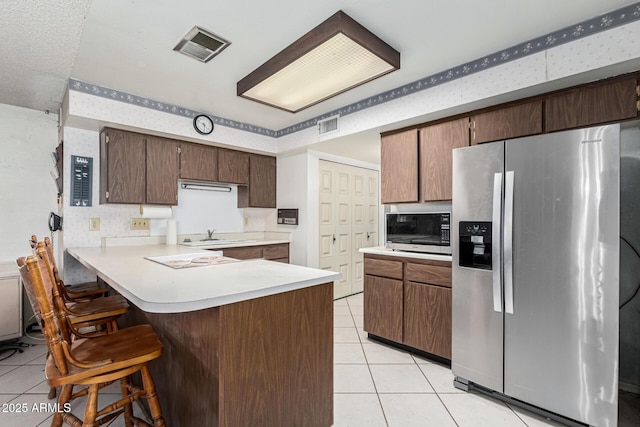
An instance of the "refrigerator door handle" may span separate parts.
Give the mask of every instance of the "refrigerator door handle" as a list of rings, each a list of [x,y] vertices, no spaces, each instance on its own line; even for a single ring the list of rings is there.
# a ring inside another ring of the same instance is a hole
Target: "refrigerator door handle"
[[[501,239],[501,232],[500,225],[502,222],[502,185],[503,177],[502,173],[494,173],[493,203],[492,251],[493,287],[493,307],[495,312],[502,312],[501,277]]]
[[[504,262],[505,304],[505,313],[514,314],[513,281],[513,210],[514,188],[514,171],[507,171],[505,175],[505,202],[504,225]]]

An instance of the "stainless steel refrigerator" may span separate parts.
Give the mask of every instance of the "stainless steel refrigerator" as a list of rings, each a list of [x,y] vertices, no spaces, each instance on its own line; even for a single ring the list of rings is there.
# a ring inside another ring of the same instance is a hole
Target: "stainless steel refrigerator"
[[[619,263],[619,124],[510,140],[457,149],[453,152],[452,248],[453,256],[453,309],[452,370],[459,388],[473,387],[492,392],[502,398],[515,400],[593,426],[616,426],[618,417]]]

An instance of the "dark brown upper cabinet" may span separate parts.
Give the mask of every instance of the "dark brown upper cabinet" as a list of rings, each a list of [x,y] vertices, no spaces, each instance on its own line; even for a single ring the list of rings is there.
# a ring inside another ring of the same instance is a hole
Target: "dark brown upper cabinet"
[[[220,182],[244,185],[248,185],[249,181],[249,154],[247,153],[233,150],[218,149],[218,178]]]
[[[549,97],[545,103],[545,119],[546,131],[550,132],[586,126],[619,121],[638,117],[638,107],[637,80],[634,76],[626,79],[587,87],[579,87],[564,93]]]
[[[471,117],[471,145],[487,142],[508,139],[524,136],[538,134],[542,133],[543,129],[542,124],[542,101],[538,100],[528,103],[515,105],[499,109],[478,114]]]
[[[418,150],[418,132],[415,128],[408,131],[387,135],[381,137],[381,200],[382,204],[415,202],[419,201],[418,174],[418,165],[419,161]]]
[[[101,145],[100,172],[100,203],[143,204],[146,200],[146,144],[144,135],[120,130],[104,128],[100,136]]]
[[[173,205],[177,204],[178,198],[178,143],[172,140],[154,137],[146,137],[146,204],[154,204]]]
[[[271,208],[276,208],[276,158],[274,157],[253,154],[249,154],[249,181],[248,186],[238,186],[238,208],[250,207]]]
[[[172,140],[115,129],[104,128],[100,136],[101,145],[100,172],[100,203],[137,204],[160,204],[173,205],[177,204],[178,158],[177,143]]]
[[[463,118],[430,126],[420,129],[420,201],[439,201],[452,199],[452,149],[469,146],[469,118]]]
[[[182,143],[180,147],[180,178],[184,179],[202,181],[218,182],[218,149],[215,147],[192,143]]]

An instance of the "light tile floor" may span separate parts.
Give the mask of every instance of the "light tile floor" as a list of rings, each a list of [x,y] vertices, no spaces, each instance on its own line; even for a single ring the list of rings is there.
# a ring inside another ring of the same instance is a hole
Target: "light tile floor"
[[[526,427],[559,426],[561,425],[529,412],[473,392],[466,393],[452,387],[453,377],[449,368],[438,363],[371,340],[363,330],[362,293],[334,302],[334,427],[373,427],[377,426],[406,427],[417,426],[450,427],[494,427],[503,426]],[[0,426],[49,426],[53,414],[48,410],[33,411],[42,404],[53,403],[46,398],[49,388],[44,379],[44,369],[46,350],[44,342],[25,337],[21,341],[34,345],[0,363]],[[105,389],[99,403],[118,398],[119,386],[115,383]],[[73,402],[72,412],[80,417],[84,409],[84,399],[79,399]],[[119,427],[125,424],[120,416],[109,425]],[[15,412],[25,405],[28,412]],[[139,408],[135,408],[136,416],[143,416]]]
[[[363,295],[359,294],[334,301],[334,427],[382,426],[399,427],[424,426],[443,427],[492,427],[507,426],[521,427],[560,426],[560,424],[523,410],[473,392],[466,393],[453,387],[453,375],[448,367],[438,363],[377,342],[369,339],[363,329]]]
[[[44,342],[27,337],[24,337],[19,341],[33,345],[29,348],[25,348],[23,353],[17,353],[5,360],[0,361],[0,427],[9,427],[18,426],[23,427],[50,426],[53,415],[47,404],[54,404],[56,400],[48,400],[49,387],[44,379],[44,368],[46,360],[47,347]],[[118,399],[120,395],[119,383],[115,383],[103,389],[103,395],[99,396],[98,406],[100,407]],[[72,402],[71,412],[81,418],[84,412],[86,397],[77,399]],[[124,421],[122,415],[107,425],[113,427],[124,427]],[[134,405],[134,414],[141,418],[145,417],[140,408]],[[10,353],[0,353],[0,358],[8,355]]]

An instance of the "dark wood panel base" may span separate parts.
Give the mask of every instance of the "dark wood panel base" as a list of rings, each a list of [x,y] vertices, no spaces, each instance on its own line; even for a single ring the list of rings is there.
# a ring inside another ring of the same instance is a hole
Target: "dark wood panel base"
[[[331,426],[333,421],[333,282],[321,285],[194,312],[167,314],[147,313],[133,306],[123,320],[124,325],[150,323],[164,345],[164,354],[150,365],[166,423],[172,426],[225,426],[229,427],[256,426]]]
[[[370,333],[368,333],[368,338],[375,341],[400,349],[419,356],[436,361],[449,367],[451,366],[451,360],[431,353],[426,352],[422,350],[412,347],[390,340],[378,336]]]

